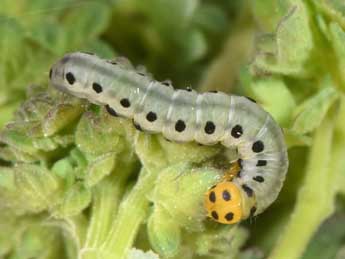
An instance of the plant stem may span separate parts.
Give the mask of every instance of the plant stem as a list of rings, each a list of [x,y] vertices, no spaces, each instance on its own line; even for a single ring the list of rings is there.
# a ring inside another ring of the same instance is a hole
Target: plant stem
[[[334,128],[334,109],[332,109],[323,121],[315,133],[309,156],[309,162],[305,176],[305,182],[298,194],[296,206],[292,215],[290,221],[280,239],[271,254],[269,258],[274,259],[287,258],[291,259],[300,258],[307,244],[319,226],[334,210],[333,198],[336,191],[336,184],[337,178],[333,175],[340,173],[332,171],[330,165],[337,163],[338,156],[335,155],[332,143]]]
[[[110,186],[111,182],[103,183],[99,186],[101,187],[97,186],[94,191],[92,213],[93,213],[88,231],[87,238],[84,247],[86,248],[90,248],[99,246],[104,240],[104,238],[111,223],[111,218],[115,213],[119,204],[120,196],[123,191],[123,181],[119,181]]]
[[[146,216],[148,209],[149,202],[146,195],[152,188],[152,184],[157,176],[158,171],[152,172],[141,170],[139,179],[136,184],[125,199],[121,203],[118,214],[114,222],[108,237],[102,246],[103,259],[112,259],[114,258],[119,259],[126,258],[128,251],[131,247],[135,238],[140,225],[142,223]]]
[[[93,190],[93,201],[92,214],[84,246],[80,251],[79,258],[90,259],[101,258],[100,255],[103,249],[102,246],[106,239],[109,233],[113,219],[117,213],[121,197],[125,188],[125,183],[128,178],[130,170],[128,170],[129,166],[121,165],[110,176],[105,178],[101,183],[97,184]]]

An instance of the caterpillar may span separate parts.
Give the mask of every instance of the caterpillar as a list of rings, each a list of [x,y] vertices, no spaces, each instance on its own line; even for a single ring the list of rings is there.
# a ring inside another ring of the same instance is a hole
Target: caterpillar
[[[143,130],[154,133],[160,133],[168,140],[180,142],[195,141],[201,144],[208,145],[220,143],[227,148],[236,148],[239,154],[238,169],[234,175],[225,178],[206,193],[205,208],[209,217],[218,222],[226,224],[232,224],[256,215],[264,211],[277,197],[282,187],[288,167],[287,151],[282,130],[270,115],[251,99],[242,96],[230,95],[220,92],[212,92],[198,93],[190,88],[182,89],[174,89],[169,82],[159,82],[121,62],[105,60],[93,54],[81,52],[67,54],[53,65],[49,74],[51,84],[59,90],[81,98],[85,98],[91,102],[100,105],[104,105],[109,114],[113,116],[122,116],[131,119],[138,130]]]

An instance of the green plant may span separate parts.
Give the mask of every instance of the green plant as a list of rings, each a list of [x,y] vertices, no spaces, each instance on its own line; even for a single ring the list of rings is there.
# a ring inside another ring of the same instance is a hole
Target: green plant
[[[12,258],[159,258],[250,258],[341,258],[344,253],[344,222],[345,160],[345,101],[343,93],[345,86],[345,5],[341,0],[269,1],[208,1],[186,0],[71,1],[28,0],[13,1],[3,0],[0,6],[0,31],[3,39],[0,43],[0,126],[0,220],[0,257]],[[111,118],[102,108],[57,92],[47,86],[48,71],[52,63],[66,52],[76,50],[92,51],[109,58],[119,53],[127,56],[136,64],[143,64],[159,79],[172,78],[175,85],[196,84],[202,90],[214,89],[248,95],[255,98],[283,126],[289,148],[290,167],[284,188],[274,205],[253,221],[234,226],[224,226],[206,221],[202,205],[203,195],[210,185],[218,181],[219,172],[210,165],[215,156],[223,151],[220,146],[202,147],[194,143],[182,144],[168,142],[160,136],[137,132],[127,120]],[[151,249],[155,252],[142,252]]]

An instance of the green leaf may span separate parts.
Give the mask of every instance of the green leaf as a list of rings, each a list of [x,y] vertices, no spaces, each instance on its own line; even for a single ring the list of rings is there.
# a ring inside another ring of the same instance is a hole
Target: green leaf
[[[291,121],[292,113],[296,106],[296,103],[293,95],[284,82],[281,78],[274,77],[262,79],[253,80],[244,70],[241,77],[243,84],[246,88],[246,92],[248,92],[256,101],[257,99],[258,104],[263,106],[265,110],[271,114],[280,125],[285,127],[289,125]]]
[[[319,12],[325,14],[329,19],[338,22],[344,29],[345,27],[345,5],[343,1],[341,0],[320,0],[322,1],[317,0],[313,0],[314,5],[317,7]]]
[[[345,221],[345,215],[340,213],[334,215],[326,221],[325,221],[314,235],[314,236],[310,241],[301,259],[327,258],[331,259],[332,258],[336,258],[336,254],[341,248],[343,244],[345,237],[345,228],[342,226]]]
[[[249,236],[247,229],[234,225],[220,225],[208,224],[206,230],[195,237],[195,254],[200,256],[204,256],[207,258],[221,259],[224,258],[234,259],[238,258],[239,253],[240,249],[248,238]]]
[[[273,32],[276,27],[276,26],[284,15],[288,10],[288,6],[290,1],[285,1],[287,0],[281,1],[262,0],[260,1],[254,1],[250,6],[252,12],[257,21],[257,22],[260,26],[260,28],[266,32]]]
[[[344,44],[345,40],[345,33],[343,29],[336,23],[335,24],[334,22],[330,24],[329,28],[331,36],[331,43],[333,46],[336,55],[337,61],[337,63],[334,69],[337,74],[340,78],[341,79],[341,83],[339,85],[344,91],[345,87],[345,72],[344,74],[345,68],[345,48]]]
[[[63,25],[66,32],[68,43],[68,49],[75,48],[79,46],[84,42],[88,41],[92,38],[99,36],[103,32],[104,32],[109,21],[110,21],[111,7],[106,1],[98,1],[96,2],[87,2],[77,8],[73,8],[63,19]],[[82,13],[84,15],[79,15]]]
[[[343,119],[345,115],[345,100],[342,95],[340,106],[338,110],[337,109],[338,114],[338,118],[336,124],[334,135],[333,145],[333,153],[334,153],[333,157],[334,161],[332,164],[331,170],[337,174],[334,176],[336,184],[335,190],[340,193],[345,194],[345,160],[343,159],[345,156],[345,120]]]
[[[137,0],[136,3],[137,5],[150,15],[150,17],[155,25],[163,30],[168,28],[172,25],[171,29],[175,30],[185,26],[189,21],[192,17],[196,9],[199,4],[199,0],[189,0],[191,1],[177,0],[173,2],[166,0],[150,0],[145,3],[139,0]],[[179,21],[179,24],[176,24],[176,21]]]
[[[222,145],[206,146],[201,146],[194,142],[188,143],[178,143],[170,142],[163,138],[164,137],[159,137],[158,140],[162,150],[164,152],[165,158],[171,164],[183,162],[190,162],[199,163],[204,161],[214,156],[219,153],[222,149]]]
[[[284,135],[286,143],[289,149],[290,148],[296,146],[310,146],[312,142],[312,137],[301,134],[296,132],[296,131],[288,129],[284,129]]]
[[[281,20],[277,27],[274,39],[276,46],[271,51],[263,50],[265,51],[259,50],[251,69],[256,73],[274,73],[303,77],[307,76],[312,72],[316,65],[312,63],[307,63],[311,56],[312,49],[314,48],[314,43],[311,29],[310,28],[310,20],[307,7],[302,1],[294,1],[289,10]],[[268,44],[272,47],[272,42]]]
[[[12,118],[13,114],[18,106],[19,104],[16,102],[12,103],[7,103],[2,106],[0,104],[0,115],[1,113],[0,120],[0,128],[2,128],[5,124],[7,122]],[[1,96],[0,98],[1,100]]]
[[[148,222],[148,234],[151,245],[155,251],[162,256],[167,257],[171,257],[176,255],[179,251],[181,244],[181,232],[180,227],[177,221],[175,220],[168,214],[163,210],[158,207],[154,211],[151,215]]]
[[[155,205],[163,209],[183,227],[189,230],[200,231],[203,227],[203,221],[205,217],[204,209],[202,205],[204,200],[204,196],[208,189],[218,181],[219,181],[219,172],[213,169],[194,169],[187,163],[179,163],[165,169],[159,176],[156,182],[154,191],[151,198]]]
[[[4,169],[0,170],[0,174],[7,174],[9,170],[10,170],[14,177],[9,183],[10,183],[2,193],[7,198],[8,206],[19,212],[23,211],[26,212],[37,213],[53,207],[61,196],[62,192],[62,187],[59,179],[44,167],[32,164],[18,164],[13,168],[5,170]]]
[[[11,127],[14,126],[13,124],[11,125],[7,125],[7,126],[0,134],[0,141],[9,145],[10,146],[15,148],[24,152],[32,155],[37,153],[37,151],[33,144],[33,140],[30,137],[23,135],[23,133],[16,129],[12,129]]]
[[[72,162],[70,157],[69,157],[58,160],[59,161],[55,162],[51,169],[52,172],[56,175],[63,179],[64,179],[64,183],[66,186],[70,186],[74,183],[75,179],[75,174]]]
[[[120,153],[124,148],[125,132],[125,128],[120,120],[117,120],[105,113],[100,116],[92,112],[87,112],[83,114],[83,115],[78,124],[75,134],[75,140],[76,144],[81,151],[91,155],[99,155],[111,152]]]
[[[90,42],[87,42],[84,47],[85,49],[83,50],[87,51],[89,51],[93,53],[97,53],[100,57],[108,58],[112,58],[116,56],[115,52],[109,44],[101,40],[100,40],[97,39]]]
[[[20,236],[20,240],[17,240],[15,249],[10,258],[42,258],[57,259],[62,257],[65,252],[61,252],[63,245],[63,241],[61,238],[61,234],[58,228],[51,226],[36,225],[32,225],[24,229]]]
[[[17,162],[21,162],[32,163],[37,161],[38,160],[37,157],[33,156],[22,151],[13,147],[9,147],[8,146],[0,148],[0,158],[5,161]]]
[[[83,210],[87,207],[88,207],[91,201],[91,191],[83,186],[83,184],[79,183],[77,183],[72,186],[64,195],[62,203],[55,208],[52,212],[53,216],[59,218],[66,218],[80,214],[82,210]]]
[[[188,62],[193,62],[201,58],[205,55],[207,50],[207,46],[205,37],[200,31],[196,30],[192,31],[191,31],[184,37],[183,42],[183,47],[186,54],[183,58]]]
[[[1,230],[0,235],[0,256],[3,257],[10,253],[14,246],[16,242],[16,238],[18,237],[18,232],[23,230],[18,226],[17,222],[17,218],[12,214],[8,213],[3,213],[3,211],[0,215],[0,226]],[[11,233],[11,235],[8,234]]]
[[[197,10],[196,10],[193,18],[193,22],[199,25],[202,29],[211,31],[212,32],[222,32],[227,29],[227,18],[225,14],[221,8],[215,4],[210,4],[206,3],[198,6]]]
[[[31,29],[30,32],[29,37],[35,42],[42,48],[48,50],[56,55],[61,55],[63,50],[65,50],[66,46],[66,35],[63,29],[58,23],[57,21],[45,21],[47,22],[41,24],[40,26],[36,26]]]
[[[328,87],[321,90],[316,94],[302,103],[294,112],[295,114],[295,119],[293,123],[292,130],[300,134],[303,134],[311,132],[317,128],[321,123],[329,109],[334,104],[338,97],[337,91],[330,87]]]
[[[89,164],[86,173],[86,177],[85,181],[86,185],[90,187],[96,184],[106,176],[110,174],[114,168],[116,164],[116,153],[107,153],[98,157],[94,160],[89,162]]]
[[[48,137],[69,126],[80,117],[83,110],[82,106],[80,105],[63,104],[59,104],[54,107],[48,111],[46,117],[43,121],[42,125],[44,136]]]

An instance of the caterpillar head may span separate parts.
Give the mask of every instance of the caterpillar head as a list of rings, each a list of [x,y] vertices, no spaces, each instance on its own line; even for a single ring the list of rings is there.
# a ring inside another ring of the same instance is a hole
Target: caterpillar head
[[[229,181],[222,181],[214,186],[207,192],[205,196],[205,200],[204,204],[207,211],[207,215],[215,221],[224,224],[233,224],[238,222],[248,217],[248,212],[244,209],[248,204],[248,201],[244,200],[244,196],[239,186],[233,182]],[[249,202],[249,203],[253,204],[254,200]]]
[[[91,93],[95,93],[91,89],[87,80],[92,80],[95,75],[90,73],[88,75],[86,71],[92,71],[93,67],[100,60],[94,55],[80,52],[76,52],[67,54],[62,58],[55,63],[51,68],[49,74],[50,81],[52,85],[59,90],[67,93],[71,93],[76,96],[82,98],[87,98]]]

